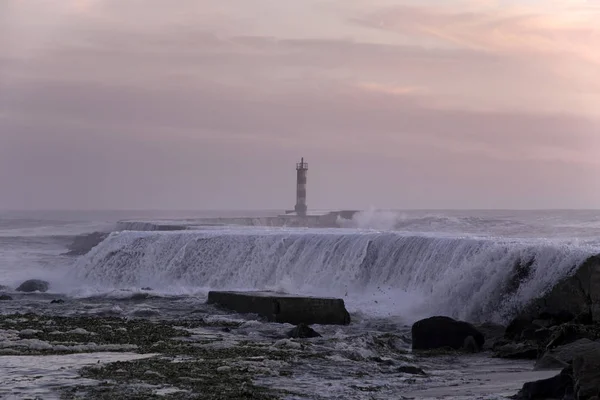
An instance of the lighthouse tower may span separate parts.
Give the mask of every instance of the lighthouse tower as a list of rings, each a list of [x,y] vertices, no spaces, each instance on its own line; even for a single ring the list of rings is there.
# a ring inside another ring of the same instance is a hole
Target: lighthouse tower
[[[295,211],[299,216],[306,216],[307,209],[306,200],[306,188],[307,180],[308,164],[304,162],[304,158],[302,158],[300,163],[297,163],[296,167],[297,173],[297,191]]]

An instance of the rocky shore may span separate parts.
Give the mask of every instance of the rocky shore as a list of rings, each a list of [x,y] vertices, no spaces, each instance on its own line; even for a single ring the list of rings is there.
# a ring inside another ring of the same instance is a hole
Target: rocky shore
[[[278,365],[290,357],[289,352],[257,343],[232,343],[226,346],[218,346],[224,339],[217,333],[229,330],[234,324],[223,322],[209,323],[201,319],[182,321],[178,323],[140,319],[133,320],[114,317],[73,317],[45,316],[34,314],[14,314],[0,316],[0,356],[26,355],[31,356],[65,355],[92,352],[132,352],[149,355],[148,358],[85,367],[80,372],[81,377],[97,380],[99,384],[75,386],[64,389],[60,396],[65,399],[106,399],[110,398],[131,399],[135,398],[188,399],[198,398],[221,399],[251,398],[262,399],[280,398],[280,392],[255,386],[252,378],[268,369],[266,365],[273,364]],[[285,370],[274,370],[269,372],[285,374]]]
[[[242,299],[252,305],[251,310],[216,301],[212,304],[186,297],[168,299],[154,296],[150,287],[123,299],[93,298],[84,301],[56,298],[46,294],[48,283],[40,280],[26,281],[12,292],[6,287],[0,294],[4,304],[22,304],[24,308],[37,312],[0,314],[0,357],[67,357],[80,354],[122,353],[125,359],[87,364],[77,372],[81,383],[60,387],[60,397],[67,399],[151,398],[172,399],[272,399],[287,398],[304,399],[337,398],[360,399],[417,398],[424,396],[479,394],[512,395],[514,399],[560,399],[593,400],[600,396],[600,321],[597,311],[599,290],[598,259],[593,257],[577,271],[524,309],[506,326],[489,323],[476,325],[443,316],[430,317],[408,326],[381,319],[350,318],[340,299],[334,319],[339,325],[309,325],[315,321],[284,320],[276,316],[284,315],[286,301],[303,302],[315,299],[257,294]],[[525,265],[515,275],[515,291],[528,274]],[[305,314],[293,312],[295,318]],[[307,314],[314,319],[315,311]]]

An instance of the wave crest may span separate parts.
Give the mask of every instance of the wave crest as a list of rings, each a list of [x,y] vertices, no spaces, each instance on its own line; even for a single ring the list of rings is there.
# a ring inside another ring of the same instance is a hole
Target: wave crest
[[[538,242],[525,242],[418,236],[406,236],[394,233],[355,233],[341,230],[336,232],[276,231],[249,231],[126,232],[114,233],[75,264],[80,281],[110,288],[151,286],[156,289],[179,288],[189,291],[204,289],[261,289],[281,288],[294,293],[345,297],[349,305],[357,310],[368,310],[381,314],[414,317],[436,313],[474,321],[505,321],[535,298],[541,296],[563,278],[570,274],[593,253],[591,249]]]

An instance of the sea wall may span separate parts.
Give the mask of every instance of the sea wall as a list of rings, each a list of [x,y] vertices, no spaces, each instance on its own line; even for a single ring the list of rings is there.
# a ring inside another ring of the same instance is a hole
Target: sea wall
[[[296,227],[319,228],[332,228],[339,227],[339,219],[351,219],[359,211],[344,210],[346,211],[335,211],[324,214],[314,215],[300,216],[292,214],[274,216],[260,217],[236,217],[210,218],[201,220],[203,224],[220,225],[264,226],[273,227]]]

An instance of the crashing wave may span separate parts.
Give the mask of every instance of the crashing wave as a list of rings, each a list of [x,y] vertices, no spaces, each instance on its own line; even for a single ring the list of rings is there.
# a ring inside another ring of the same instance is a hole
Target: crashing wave
[[[78,277],[83,282],[109,288],[150,286],[156,289],[177,287],[189,289],[283,289],[296,293],[345,297],[358,310],[375,308],[390,315],[410,314],[416,316],[436,313],[473,321],[505,321],[538,297],[549,291],[557,282],[575,272],[595,251],[591,248],[540,242],[421,236],[408,236],[395,233],[353,232],[344,230],[314,231],[249,230],[244,231],[130,232],[113,233],[76,264]]]

